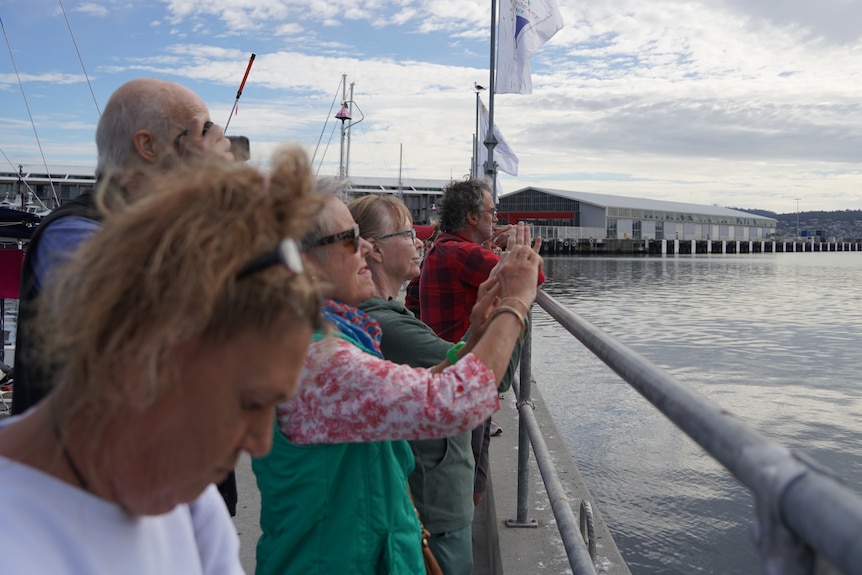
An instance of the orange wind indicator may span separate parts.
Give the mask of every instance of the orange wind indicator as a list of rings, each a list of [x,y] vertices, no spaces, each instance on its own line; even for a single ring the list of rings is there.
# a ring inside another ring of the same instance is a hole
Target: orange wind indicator
[[[243,89],[256,56],[254,53],[252,53],[248,63],[248,65],[237,93],[234,105],[232,107],[230,115],[224,127],[224,132],[226,133],[231,119],[238,105],[238,102],[242,94]]]

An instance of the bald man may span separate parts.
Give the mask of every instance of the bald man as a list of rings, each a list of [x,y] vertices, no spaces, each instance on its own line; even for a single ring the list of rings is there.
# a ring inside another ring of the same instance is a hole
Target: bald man
[[[99,121],[96,132],[98,159],[96,173],[97,181],[112,177],[133,197],[146,194],[148,178],[157,173],[162,173],[182,164],[188,165],[213,160],[232,161],[231,144],[220,127],[213,123],[206,105],[199,96],[184,86],[164,80],[143,78],[132,80],[122,85],[112,94]],[[50,272],[67,261],[81,244],[98,231],[102,217],[94,205],[92,194],[88,191],[55,210],[43,220],[29,243],[22,272],[16,339],[12,414],[22,413],[39,402],[50,391],[43,386],[46,359],[40,352],[31,330],[35,302]],[[236,515],[237,492],[233,471],[218,487],[231,515]]]
[[[157,79],[134,79],[120,86],[111,96],[97,126],[96,139],[98,154],[96,178],[115,177],[131,195],[146,194],[148,177],[179,165],[203,161],[214,158],[233,161],[229,141],[224,135],[223,130],[211,121],[208,109],[200,97],[190,90],[176,83]],[[13,414],[21,413],[38,402],[48,392],[40,385],[46,379],[39,375],[46,358],[40,357],[30,330],[34,304],[50,271],[66,262],[81,244],[99,230],[101,217],[94,205],[92,195],[89,191],[55,210],[42,221],[29,244],[23,267],[17,327],[14,371]]]

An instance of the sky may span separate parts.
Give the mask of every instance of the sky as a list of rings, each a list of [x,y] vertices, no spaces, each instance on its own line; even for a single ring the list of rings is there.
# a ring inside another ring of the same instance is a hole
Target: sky
[[[5,0],[0,5],[4,36],[0,59],[0,171],[17,169],[91,171],[95,164],[94,128],[112,91],[135,77],[158,77],[182,83],[202,96],[217,124],[229,123],[227,134],[250,137],[253,162],[264,167],[276,146],[297,142],[309,152],[320,175],[338,175],[341,146],[340,124],[333,118],[341,103],[343,74],[355,105],[349,143],[351,176],[438,179],[461,178],[469,174],[476,121],[476,83],[488,87],[492,0]],[[520,160],[518,177],[500,174],[504,193],[532,186],[789,213],[797,211],[862,209],[862,0],[558,0],[565,27],[531,58],[533,94],[496,94],[494,121]],[[251,53],[257,54],[234,115],[230,113]]]

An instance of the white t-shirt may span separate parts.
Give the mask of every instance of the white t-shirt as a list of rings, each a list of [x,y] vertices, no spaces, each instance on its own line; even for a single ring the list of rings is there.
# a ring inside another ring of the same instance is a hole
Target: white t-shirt
[[[198,499],[188,505],[179,505],[170,512],[159,516],[131,516],[120,507],[33,468],[0,456],[0,572],[12,574],[151,575],[181,574],[186,575],[244,574],[239,557],[239,539],[223,500],[214,485],[210,485]]]

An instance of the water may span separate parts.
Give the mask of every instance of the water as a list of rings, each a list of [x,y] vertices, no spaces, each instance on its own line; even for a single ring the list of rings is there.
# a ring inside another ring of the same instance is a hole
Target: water
[[[862,254],[851,252],[645,258],[545,258],[546,291],[568,307],[771,438],[830,467],[857,493],[862,493],[862,391],[859,381],[862,359],[858,349],[862,330]],[[751,538],[752,498],[736,480],[537,306],[535,310],[533,373],[555,419],[634,575],[710,573],[725,575],[762,573]]]

